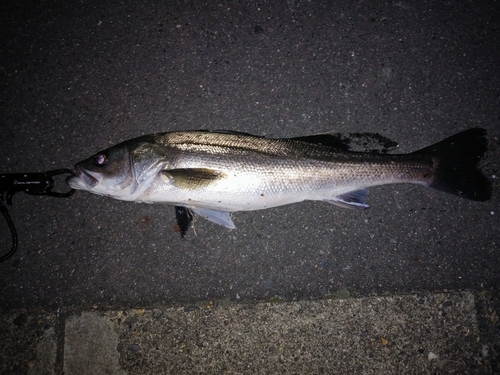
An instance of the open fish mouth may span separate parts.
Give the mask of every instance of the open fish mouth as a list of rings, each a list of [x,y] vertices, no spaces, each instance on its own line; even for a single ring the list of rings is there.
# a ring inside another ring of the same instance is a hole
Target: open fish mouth
[[[85,189],[94,188],[99,182],[102,178],[102,174],[100,173],[87,170],[76,164],[75,169],[77,176],[72,176],[67,179],[69,186],[75,189]]]

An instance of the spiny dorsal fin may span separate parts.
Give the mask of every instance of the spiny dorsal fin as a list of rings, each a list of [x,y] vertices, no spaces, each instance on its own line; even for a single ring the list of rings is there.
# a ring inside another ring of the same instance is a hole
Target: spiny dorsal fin
[[[339,150],[346,151],[350,150],[349,142],[348,138],[344,137],[339,133],[335,134],[331,134],[325,133],[327,134],[320,134],[305,136],[290,138],[292,140],[315,144],[319,144],[335,148]]]

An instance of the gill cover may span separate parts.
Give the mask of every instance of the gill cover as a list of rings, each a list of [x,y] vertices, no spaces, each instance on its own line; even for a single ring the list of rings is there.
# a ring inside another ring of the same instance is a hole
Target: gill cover
[[[168,164],[165,150],[160,146],[154,143],[152,136],[144,136],[130,141],[126,141],[100,152],[85,160],[76,164],[75,168],[77,175],[68,179],[68,184],[73,188],[111,197],[122,200],[135,200],[148,186],[157,173]]]

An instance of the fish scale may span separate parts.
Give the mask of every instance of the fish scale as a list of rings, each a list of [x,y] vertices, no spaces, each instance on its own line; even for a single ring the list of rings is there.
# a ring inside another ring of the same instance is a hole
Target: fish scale
[[[152,134],[123,142],[98,153],[76,165],[77,175],[67,179],[71,187],[122,200],[153,203],[164,203],[187,208],[219,224],[235,228],[229,212],[259,210],[309,200],[320,200],[346,208],[366,208],[367,187],[398,183],[413,183],[437,189],[472,200],[483,201],[491,197],[491,184],[478,168],[479,161],[487,148],[486,131],[476,127],[455,135],[435,144],[409,154],[384,154],[369,152],[353,152],[339,146],[339,140],[330,134],[284,139],[265,138],[244,133],[199,131],[185,131]]]

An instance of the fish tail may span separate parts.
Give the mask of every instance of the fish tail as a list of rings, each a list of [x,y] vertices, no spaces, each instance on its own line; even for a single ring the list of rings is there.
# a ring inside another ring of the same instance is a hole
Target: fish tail
[[[434,169],[433,178],[429,186],[436,189],[468,199],[478,201],[485,201],[490,199],[492,187],[491,183],[488,179],[478,168],[479,161],[488,148],[488,143],[486,137],[486,130],[479,128],[472,128],[452,136],[440,142],[415,152],[414,154],[420,154],[432,157],[434,164]]]

